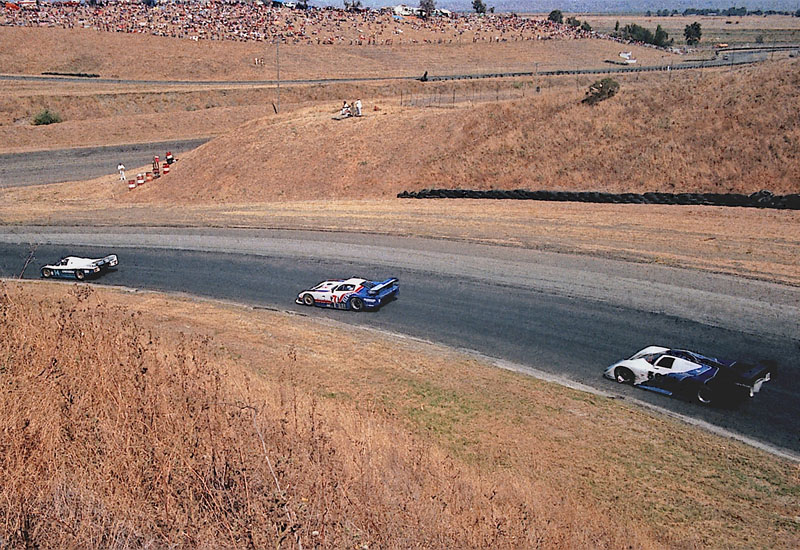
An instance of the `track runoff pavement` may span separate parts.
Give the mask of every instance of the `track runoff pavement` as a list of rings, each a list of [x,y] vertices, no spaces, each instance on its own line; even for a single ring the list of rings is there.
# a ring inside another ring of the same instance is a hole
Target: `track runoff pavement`
[[[153,156],[159,156],[162,162],[167,151],[177,155],[193,149],[207,142],[209,138],[194,139],[65,149],[0,154],[0,188],[85,180],[108,175],[117,175],[117,165],[121,162],[128,168],[128,178],[135,176],[132,171],[139,167],[153,162]]]
[[[254,230],[198,230],[167,228],[66,228],[0,227],[0,277],[18,277],[33,251],[24,279],[38,278],[40,266],[66,255],[99,256],[118,253],[120,267],[92,283],[181,293],[306,314],[333,321],[433,341],[496,359],[499,365],[537,376],[543,373],[553,379],[641,404],[796,460],[800,457],[800,433],[796,430],[800,411],[800,332],[800,289],[766,282],[648,264],[638,264],[601,258],[435,240],[311,232]],[[777,375],[753,398],[731,408],[707,407],[617,384],[601,377],[604,367],[651,344],[690,349],[711,355],[753,360],[772,359],[779,363]],[[354,276],[378,279],[395,276],[400,278],[400,297],[374,313],[358,313],[304,307],[293,303],[298,292],[324,279]]]

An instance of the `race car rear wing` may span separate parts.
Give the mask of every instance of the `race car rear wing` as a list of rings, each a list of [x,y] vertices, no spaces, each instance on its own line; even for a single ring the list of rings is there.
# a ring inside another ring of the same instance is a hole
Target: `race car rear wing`
[[[744,363],[736,363],[732,366],[739,376],[739,383],[747,385],[751,385],[761,379],[768,380],[774,376],[777,369],[777,364],[773,361],[763,361],[755,365]]]
[[[380,293],[387,288],[397,284],[400,281],[396,278],[390,278],[380,283],[379,283],[367,291],[369,295],[376,295]]]
[[[112,254],[100,259],[96,260],[92,263],[99,267],[106,266],[113,267],[118,265],[118,260],[117,255]]]
[[[777,365],[774,361],[764,361],[755,366],[744,363],[737,363],[733,365],[734,370],[738,373],[740,378],[735,385],[745,388],[749,393],[749,397],[753,397],[755,393],[758,393],[764,383],[770,381],[774,375]]]

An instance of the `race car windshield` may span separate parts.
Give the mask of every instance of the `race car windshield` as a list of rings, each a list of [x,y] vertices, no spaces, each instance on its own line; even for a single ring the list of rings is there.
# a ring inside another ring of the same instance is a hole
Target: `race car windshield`
[[[698,353],[679,350],[670,350],[670,354],[690,361],[694,363],[720,368],[725,366],[717,360]]]

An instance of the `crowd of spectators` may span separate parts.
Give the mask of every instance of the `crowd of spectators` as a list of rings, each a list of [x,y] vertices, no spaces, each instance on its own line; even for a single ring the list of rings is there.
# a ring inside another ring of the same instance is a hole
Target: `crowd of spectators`
[[[70,2],[42,2],[18,8],[8,6],[14,2],[6,2],[0,21],[1,25],[29,27],[86,28],[109,32],[138,33],[196,40],[263,41],[302,44],[390,45],[396,44],[435,43],[502,42],[554,39],[576,39],[597,36],[593,32],[539,18],[504,14],[481,15],[473,14],[454,14],[449,17],[398,17],[390,9],[355,11],[331,8],[298,10],[284,7],[271,7],[268,2],[202,1],[165,0],[149,6],[139,0],[110,0],[93,5]]]

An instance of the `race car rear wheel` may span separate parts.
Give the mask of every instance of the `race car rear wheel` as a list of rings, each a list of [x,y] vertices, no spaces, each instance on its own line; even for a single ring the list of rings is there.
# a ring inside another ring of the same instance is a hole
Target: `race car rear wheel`
[[[356,297],[351,299],[350,304],[350,308],[354,311],[361,311],[364,309],[364,305],[363,301],[359,298]]]
[[[75,276],[77,280],[83,281],[85,278],[85,274],[84,272],[80,270],[76,270],[75,272]]]
[[[48,278],[52,277],[53,273],[53,272],[51,269],[47,268],[43,268],[41,272],[41,273],[44,278]]]
[[[312,306],[316,303],[313,296],[309,294],[305,294],[304,296],[303,294],[302,300],[303,304],[307,306]]]
[[[695,395],[698,402],[704,405],[710,405],[714,400],[714,395],[712,390],[704,385],[698,387]]]
[[[630,369],[623,367],[618,367],[614,372],[616,381],[621,384],[626,384],[633,385],[635,377],[633,373]]]

